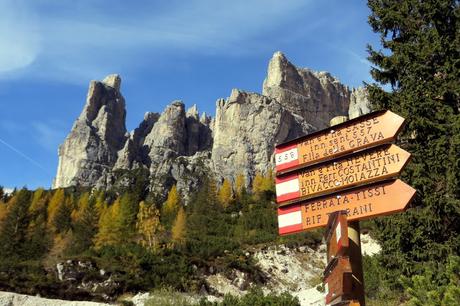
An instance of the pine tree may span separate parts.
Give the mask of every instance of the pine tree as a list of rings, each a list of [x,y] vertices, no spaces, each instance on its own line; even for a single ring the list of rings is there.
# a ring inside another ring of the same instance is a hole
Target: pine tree
[[[97,248],[107,245],[115,245],[121,243],[123,238],[122,239],[121,213],[121,206],[120,199],[117,199],[111,206],[107,206],[102,209],[98,225],[99,229],[94,239],[94,243]]]
[[[223,183],[218,192],[218,199],[220,203],[224,208],[228,207],[232,199],[232,188],[230,182],[226,179],[224,179]]]
[[[32,198],[31,204],[29,208],[30,213],[36,213],[42,210],[46,205],[48,199],[45,190],[42,188],[38,188],[38,189],[34,191]]]
[[[376,221],[380,228],[380,239],[383,250],[382,263],[388,273],[387,279],[394,283],[394,276],[402,273],[406,275],[421,274],[428,269],[432,269],[434,285],[445,282],[444,268],[449,254],[459,254],[460,250],[460,67],[460,15],[459,2],[454,0],[425,1],[411,0],[371,0],[367,3],[371,10],[369,22],[373,30],[380,35],[383,50],[377,50],[369,46],[369,60],[374,64],[371,74],[378,83],[391,87],[391,91],[386,91],[377,84],[368,85],[370,99],[375,109],[389,109],[401,115],[407,119],[406,127],[400,138],[400,145],[413,154],[412,159],[402,177],[418,190],[418,196],[412,205],[418,208],[409,210],[403,214]]]
[[[20,258],[24,256],[24,252],[27,247],[26,242],[27,229],[29,221],[28,211],[30,204],[31,193],[27,189],[22,189],[14,195],[8,202],[8,210],[0,230],[0,246],[1,244],[0,260],[9,260],[13,258]]]
[[[95,205],[97,201],[95,197],[91,197],[87,191],[80,196],[76,209],[74,209],[71,216],[73,232],[72,240],[67,252],[72,255],[77,255],[86,251],[93,246],[93,239],[97,231],[97,224],[99,217],[99,212]]]
[[[69,228],[70,230],[71,222],[71,199],[72,198],[68,197],[63,201],[59,202],[54,213],[51,217],[51,224],[53,229],[58,233],[65,233]]]
[[[236,247],[236,242],[232,239],[231,235],[236,218],[232,218],[229,214],[225,214],[222,207],[217,200],[216,185],[213,179],[208,178],[200,189],[195,195],[188,207],[190,207],[190,213],[186,219],[186,243],[187,249],[192,256],[197,256],[203,259],[213,256],[221,255],[226,250],[231,250]]]
[[[55,190],[49,202],[47,211],[48,217],[48,224],[51,226],[58,208],[65,200],[65,194],[64,189],[58,188],[60,189]]]
[[[186,218],[185,212],[183,207],[180,207],[179,211],[178,212],[171,231],[172,235],[172,240],[175,245],[180,246],[184,245],[185,242]]]
[[[121,238],[125,241],[133,241],[135,237],[136,233],[136,224],[137,216],[139,208],[138,195],[131,193],[126,193],[121,196],[120,203],[120,209],[119,218],[120,230],[122,234]]]

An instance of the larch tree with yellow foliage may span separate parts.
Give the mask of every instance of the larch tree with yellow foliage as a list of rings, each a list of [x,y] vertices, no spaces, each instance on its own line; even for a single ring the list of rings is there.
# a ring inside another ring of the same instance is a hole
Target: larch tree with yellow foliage
[[[183,207],[180,207],[180,208],[178,212],[171,231],[172,235],[172,241],[174,245],[179,246],[183,246],[185,242],[186,230],[186,215]]]
[[[160,222],[160,213],[154,204],[148,204],[143,201],[139,205],[139,211],[137,215],[136,229],[139,235],[138,242],[143,246],[153,252],[156,252],[159,248],[160,241],[161,235],[164,229]]]
[[[224,208],[228,207],[232,199],[232,187],[230,183],[227,179],[224,179],[223,183],[218,192],[218,193],[217,197],[219,202]]]
[[[273,191],[274,189],[274,182],[273,173],[270,169],[265,176],[260,173],[261,172],[257,172],[255,177],[254,178],[253,182],[252,187],[253,194],[257,197],[258,197],[264,192],[269,191]]]
[[[72,212],[71,217],[72,221],[73,233],[71,244],[67,252],[70,254],[79,254],[90,248],[93,244],[93,239],[97,231],[97,223],[99,219],[99,211],[96,207],[96,199],[94,196],[90,196],[89,192],[85,192],[80,197],[75,208]]]
[[[48,218],[48,225],[51,226],[58,208],[65,200],[65,194],[64,189],[58,188],[53,194],[49,202],[47,210]]]
[[[246,183],[245,176],[241,173],[237,175],[235,179],[235,192],[237,197],[241,197],[242,194],[245,188]]]
[[[180,205],[180,200],[176,185],[173,185],[169,193],[166,201],[163,206],[162,211],[162,219],[164,220],[165,224],[170,225],[172,222],[179,209]]]
[[[120,210],[121,206],[119,197],[111,206],[105,207],[102,210],[99,221],[99,230],[94,239],[94,243],[97,248],[99,248],[105,245],[115,245],[121,242],[122,239],[121,226],[120,222],[121,216]]]

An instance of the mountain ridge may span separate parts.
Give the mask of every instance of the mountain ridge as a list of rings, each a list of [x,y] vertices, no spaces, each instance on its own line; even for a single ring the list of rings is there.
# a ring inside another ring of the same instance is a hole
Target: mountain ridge
[[[191,191],[201,184],[200,175],[211,175],[220,183],[224,178],[233,182],[237,175],[243,174],[248,187],[257,172],[264,174],[274,165],[273,153],[275,144],[327,127],[331,118],[338,116],[356,117],[369,111],[366,89],[360,88],[351,90],[328,72],[318,72],[294,66],[281,52],[275,52],[269,63],[266,77],[263,83],[262,94],[233,89],[228,99],[217,99],[216,104],[216,114],[214,118],[200,113],[195,104],[186,111],[184,102],[177,100],[168,105],[162,113],[147,113],[137,128],[128,133],[125,123],[126,116],[125,101],[121,92],[121,78],[117,75],[110,75],[102,81],[91,81],[84,109],[59,149],[59,163],[53,188],[76,186],[103,188],[112,187],[116,178],[114,170],[148,169],[151,190],[164,197],[172,185],[176,184],[181,194],[186,200]]]

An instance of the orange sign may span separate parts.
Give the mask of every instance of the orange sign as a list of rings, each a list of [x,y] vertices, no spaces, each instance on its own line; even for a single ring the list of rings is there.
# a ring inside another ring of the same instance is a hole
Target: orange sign
[[[324,280],[326,292],[326,304],[327,304],[341,297],[344,298],[344,294],[347,298],[351,295],[353,287],[353,282],[352,271],[350,261],[348,257],[337,257],[329,263],[327,267],[326,267]]]
[[[398,212],[403,211],[407,205],[415,195],[416,190],[399,180],[381,182],[366,186],[356,188],[291,205],[278,208],[278,215],[279,233],[282,235],[290,234],[326,226],[328,221],[328,215],[339,210],[346,210],[348,221],[364,219],[381,215],[387,215]]]
[[[393,141],[402,127],[405,119],[389,111],[379,111],[353,119],[343,123],[276,146],[275,151],[275,169],[278,175],[310,165],[320,162],[330,160],[349,153]]]
[[[385,179],[394,177],[398,175],[409,160],[411,154],[394,145],[383,145],[383,146],[360,152],[323,164],[300,170],[292,174],[278,177],[275,179],[277,200],[279,204],[286,205],[302,199],[308,199],[336,191]]]
[[[345,254],[346,251],[349,246],[348,229],[347,215],[347,211],[343,210],[344,211],[336,211],[330,214],[326,229],[327,256],[327,260],[328,262],[334,258]]]

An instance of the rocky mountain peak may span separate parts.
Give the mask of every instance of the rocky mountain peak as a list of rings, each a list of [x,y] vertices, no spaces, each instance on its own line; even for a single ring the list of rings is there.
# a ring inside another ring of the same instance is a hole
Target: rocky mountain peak
[[[110,187],[116,178],[116,169],[130,170],[140,168],[147,169],[150,175],[151,190],[164,197],[173,184],[177,184],[178,191],[186,198],[199,187],[202,176],[211,176],[220,181],[224,179],[234,180],[237,175],[244,174],[248,187],[257,172],[265,173],[273,167],[275,144],[327,127],[331,118],[345,115],[356,116],[370,111],[365,89],[350,90],[328,72],[316,72],[309,69],[296,67],[280,52],[275,52],[269,63],[262,94],[233,89],[227,99],[217,99],[216,104],[216,117],[212,118],[204,113],[200,114],[195,104],[186,110],[183,102],[179,100],[171,102],[161,114],[148,112],[135,130],[127,134],[125,126],[125,102],[120,92],[121,78],[115,74],[107,76],[103,81],[91,81],[84,109],[59,151],[59,165],[54,187],[65,187],[73,185],[95,186],[102,188]]]
[[[196,119],[197,121],[199,118],[199,114],[198,109],[196,104],[193,105],[193,106],[188,109],[186,113],[186,117],[191,117]]]
[[[59,149],[59,162],[57,174],[53,187],[64,187],[76,185],[92,186],[103,173],[110,172],[117,159],[117,153],[124,145],[126,138],[126,129],[125,122],[126,116],[125,101],[119,90],[121,81],[118,75],[110,75],[102,81],[90,81],[86,102],[83,110],[66,139]]]
[[[118,91],[120,90],[121,83],[121,79],[119,75],[117,74],[112,74],[105,77],[102,82],[103,83],[107,86],[111,87]]]
[[[307,122],[320,129],[328,127],[330,119],[336,115],[347,115],[350,95],[348,88],[340,83],[337,79],[333,77],[327,72],[316,72],[306,68],[298,68],[288,61],[286,57],[277,51],[271,59],[268,67],[267,76],[263,85],[263,95],[273,98],[279,102],[293,114],[302,117]]]

